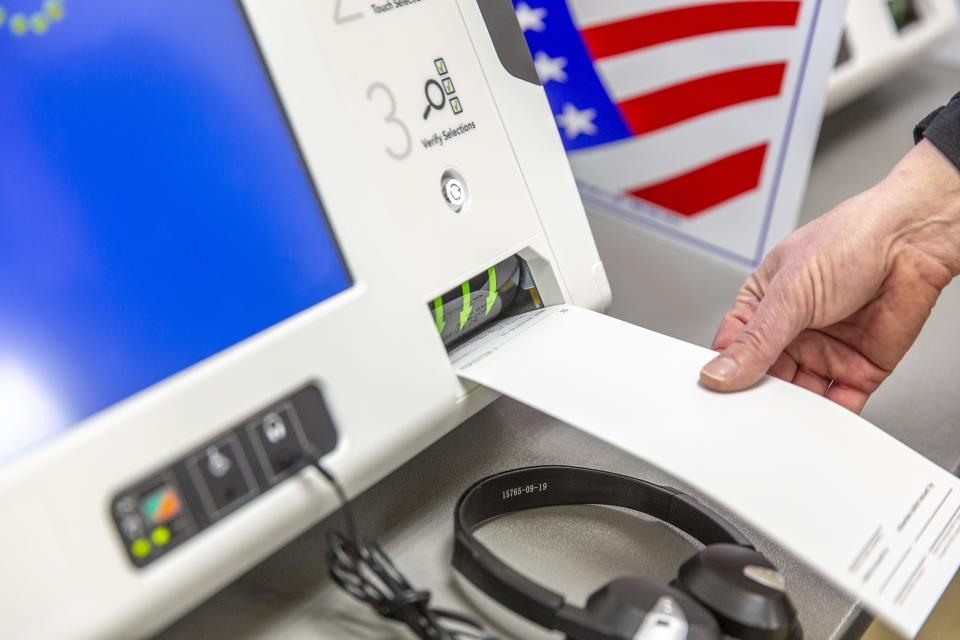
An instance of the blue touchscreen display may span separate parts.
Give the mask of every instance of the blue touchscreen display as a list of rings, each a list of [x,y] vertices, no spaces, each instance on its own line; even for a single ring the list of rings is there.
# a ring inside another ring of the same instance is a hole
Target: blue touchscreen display
[[[238,1],[228,0],[5,0],[0,11],[0,404],[5,418],[0,430],[0,466],[94,414],[351,286],[348,274]]]

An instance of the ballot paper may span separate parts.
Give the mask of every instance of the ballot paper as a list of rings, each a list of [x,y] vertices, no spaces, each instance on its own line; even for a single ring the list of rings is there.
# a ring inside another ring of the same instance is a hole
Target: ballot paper
[[[698,371],[713,355],[707,350],[574,306],[557,306],[514,317],[485,331],[450,354],[460,377],[500,392],[615,445],[675,475],[740,515],[862,602],[871,611],[904,636],[914,637],[960,565],[960,480],[849,411],[809,391],[769,378],[744,393],[716,394],[698,384]]]

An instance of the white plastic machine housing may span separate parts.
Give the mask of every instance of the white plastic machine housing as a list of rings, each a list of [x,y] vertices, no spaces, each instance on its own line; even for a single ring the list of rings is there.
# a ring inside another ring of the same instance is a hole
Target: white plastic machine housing
[[[609,302],[610,292],[542,87],[509,72],[500,57],[516,67],[519,33],[509,0],[248,0],[237,4],[247,16],[354,281],[349,290],[101,412],[42,449],[0,470],[0,638],[133,638],[156,632],[336,508],[333,493],[315,476],[300,475],[263,494],[141,570],[132,565],[111,516],[111,500],[120,490],[165,467],[250,416],[311,382],[321,388],[340,439],[327,464],[355,496],[494,398],[489,392],[460,386],[426,303],[514,253],[528,259],[545,303],[569,302],[599,310]],[[425,82],[439,75],[434,61],[442,58],[461,104],[457,115],[449,103],[425,117]],[[441,193],[441,176],[452,169],[466,182],[467,205],[454,213]],[[427,144],[437,134],[444,144]],[[479,5],[491,20],[492,35]]]
[[[827,109],[832,111],[850,102],[888,79],[919,58],[956,27],[960,18],[956,0],[910,0],[916,15],[916,20],[898,30],[892,14],[892,3],[887,0],[848,0],[844,40],[850,57],[835,68],[830,80]]]

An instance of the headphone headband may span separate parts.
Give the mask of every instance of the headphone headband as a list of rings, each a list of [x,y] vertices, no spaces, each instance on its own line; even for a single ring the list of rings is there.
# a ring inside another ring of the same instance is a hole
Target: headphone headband
[[[622,507],[654,517],[688,534],[703,544],[728,543],[752,549],[752,545],[744,534],[718,514],[679,490],[614,473],[577,467],[548,465],[529,467],[503,472],[481,480],[470,487],[460,498],[455,509],[454,567],[476,586],[505,606],[543,627],[564,631],[583,628],[585,622],[580,609],[566,605],[564,596],[546,588],[507,566],[474,536],[474,531],[488,521],[507,514],[537,507],[590,504]]]

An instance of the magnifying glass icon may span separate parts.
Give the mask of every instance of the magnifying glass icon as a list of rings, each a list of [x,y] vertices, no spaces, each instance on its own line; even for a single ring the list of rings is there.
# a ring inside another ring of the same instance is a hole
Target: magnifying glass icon
[[[428,119],[432,109],[441,110],[446,106],[446,95],[442,86],[437,80],[430,79],[425,82],[424,90],[427,102],[427,106],[423,115],[424,120]],[[439,102],[434,101],[434,96],[439,96]],[[433,87],[437,91],[430,91]]]

